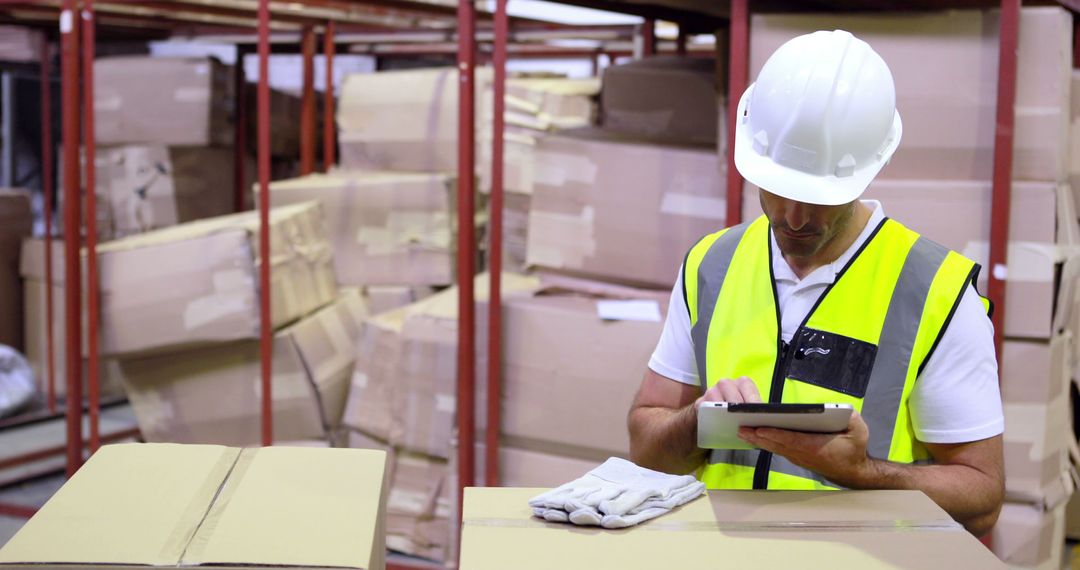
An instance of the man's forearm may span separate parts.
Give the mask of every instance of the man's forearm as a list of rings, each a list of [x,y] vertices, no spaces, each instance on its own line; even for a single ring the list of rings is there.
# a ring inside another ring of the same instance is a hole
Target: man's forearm
[[[696,409],[693,404],[679,409],[660,407],[635,407],[628,417],[628,424],[631,442],[630,448],[631,458],[638,465],[669,473],[687,474],[698,468],[706,460],[706,451],[697,447],[696,434]]]
[[[977,469],[964,465],[908,465],[873,459],[869,459],[869,466],[857,480],[846,482],[837,482],[856,489],[882,489],[921,490],[973,534],[980,536],[988,532],[997,518],[1004,490],[995,480]]]

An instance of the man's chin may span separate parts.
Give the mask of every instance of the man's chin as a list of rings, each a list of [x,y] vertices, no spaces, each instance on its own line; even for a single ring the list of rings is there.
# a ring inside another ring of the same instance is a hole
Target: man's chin
[[[782,253],[787,257],[808,257],[814,255],[818,250],[820,244],[816,241],[810,242],[806,242],[798,240],[793,240],[781,237],[777,239],[777,244]]]

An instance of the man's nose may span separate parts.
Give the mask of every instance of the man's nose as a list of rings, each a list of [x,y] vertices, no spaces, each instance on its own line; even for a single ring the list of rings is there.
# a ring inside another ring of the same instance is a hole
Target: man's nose
[[[806,225],[809,220],[809,213],[806,205],[798,202],[793,201],[789,203],[785,213],[785,220],[789,228],[794,231],[800,231]]]

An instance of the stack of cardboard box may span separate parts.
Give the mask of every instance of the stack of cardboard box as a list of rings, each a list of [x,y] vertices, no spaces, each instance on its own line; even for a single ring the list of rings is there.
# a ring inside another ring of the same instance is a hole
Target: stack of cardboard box
[[[534,181],[534,153],[540,139],[550,133],[594,125],[597,120],[596,96],[599,92],[600,82],[595,78],[575,79],[549,77],[545,78],[510,78],[506,82],[503,175],[504,200],[503,237],[504,267],[509,270],[519,271],[525,268],[528,218]],[[486,87],[485,102],[477,150],[479,185],[481,192],[489,193],[491,188],[492,158],[493,89],[489,83]]]
[[[976,260],[985,268],[978,285],[985,293],[987,272],[1006,277],[1005,342],[1000,364],[1005,415],[1006,504],[994,534],[994,551],[1011,566],[1027,568],[1059,568],[1061,563],[1064,504],[1074,489],[1067,452],[1073,439],[1069,418],[1068,380],[1073,374],[1076,332],[1077,220],[1072,191],[1068,188],[1073,18],[1060,8],[1026,8],[1021,12],[1008,268],[987,268],[994,133],[992,128],[996,102],[999,14],[993,10],[846,16],[828,15],[760,15],[752,19],[751,75],[756,74],[770,54],[785,41],[797,35],[821,29],[844,29],[869,42],[891,67],[897,90],[897,107],[904,121],[904,137],[895,155],[864,197],[881,201],[885,213],[926,236]],[[744,219],[760,214],[756,188],[748,185],[744,200]]]
[[[225,214],[233,210],[232,181],[234,154],[232,148],[234,133],[231,109],[233,84],[229,67],[212,58],[158,58],[142,56],[100,58],[95,63],[95,138],[98,145],[96,160],[96,185],[99,202],[100,238],[120,237],[205,217]]]
[[[101,354],[114,360],[144,437],[149,441],[245,445],[257,443],[260,439],[259,283],[258,217],[254,211],[192,222],[116,240],[99,247],[101,325],[100,346]],[[331,255],[320,205],[311,202],[273,209],[270,216],[271,258],[271,325],[274,329],[272,394],[275,440],[328,439],[340,419],[353,366],[359,323],[367,311],[359,291],[339,291],[334,279]]]

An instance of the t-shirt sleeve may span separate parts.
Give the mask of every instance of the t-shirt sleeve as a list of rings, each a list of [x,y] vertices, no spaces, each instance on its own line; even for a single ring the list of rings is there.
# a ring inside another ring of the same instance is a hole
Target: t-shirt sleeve
[[[993,336],[993,327],[974,288],[968,287],[938,345],[917,381],[908,403],[916,439],[928,443],[963,443],[989,438],[1003,433],[1004,422]]]
[[[648,363],[649,369],[660,375],[685,384],[698,385],[699,381],[694,354],[689,313],[683,296],[682,269],[681,267],[671,295],[666,320],[658,343]]]

